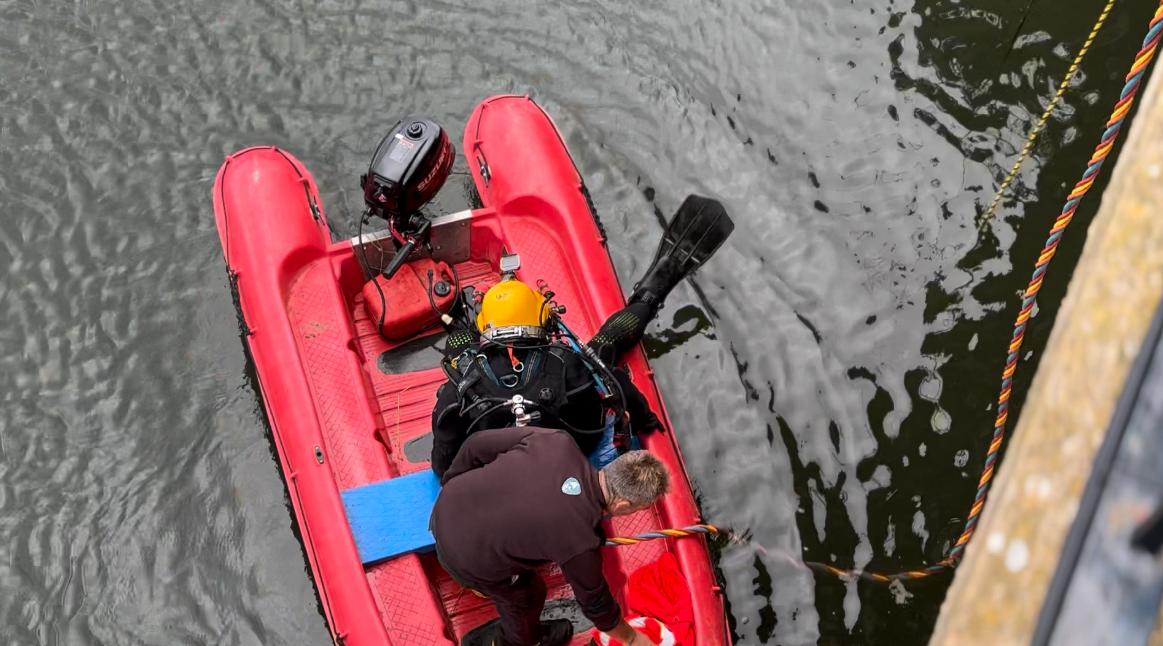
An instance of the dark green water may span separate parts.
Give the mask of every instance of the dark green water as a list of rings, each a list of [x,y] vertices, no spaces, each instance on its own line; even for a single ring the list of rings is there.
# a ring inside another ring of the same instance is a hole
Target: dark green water
[[[949,576],[893,588],[813,576],[787,556],[888,570],[936,561],[962,529],[990,431],[1000,372],[1018,300],[1050,223],[1094,145],[1155,5],[1148,0],[1121,1],[997,219],[978,218],[1103,4],[940,0],[852,2],[480,2],[469,8],[442,2],[29,1],[0,0],[0,473],[0,641],[15,644],[320,644],[328,641],[247,368],[211,213],[210,184],[223,155],[246,145],[271,142],[295,152],[315,174],[338,232],[352,234],[359,201],[355,180],[384,129],[402,112],[427,112],[459,133],[474,103],[492,93],[529,92],[547,107],[568,140],[608,228],[614,260],[624,278],[639,274],[660,230],[653,209],[669,214],[689,191],[721,196],[739,225],[732,240],[690,285],[680,287],[650,332],[649,347],[707,519],[746,531],[769,552],[727,546],[719,555],[735,631],[741,644],[923,644],[936,618]],[[1018,378],[1018,400],[1033,373],[1098,200],[1083,205],[1054,262],[1029,333]],[[460,208],[451,189],[438,207]]]

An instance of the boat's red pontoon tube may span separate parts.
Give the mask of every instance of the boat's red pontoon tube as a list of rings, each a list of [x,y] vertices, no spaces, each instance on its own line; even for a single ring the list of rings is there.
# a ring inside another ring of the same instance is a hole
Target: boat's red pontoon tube
[[[271,147],[253,147],[230,156],[220,168],[213,189],[214,208],[227,265],[236,288],[248,347],[256,368],[279,459],[322,606],[336,642],[348,645],[428,646],[455,643],[467,632],[496,615],[489,602],[467,592],[448,577],[432,553],[406,554],[364,568],[344,508],[340,492],[430,468],[426,456],[407,444],[430,433],[435,391],[445,378],[436,361],[410,370],[403,356],[412,340],[441,332],[438,325],[398,343],[384,340],[369,315],[361,292],[366,280],[357,239],[333,242],[316,186],[307,169],[290,153]],[[569,311],[564,318],[581,339],[588,339],[607,316],[623,306],[624,297],[580,176],[554,124],[539,106],[527,97],[497,96],[478,104],[466,126],[463,147],[483,207],[433,219],[431,233],[432,256],[456,267],[461,283],[483,290],[498,279],[500,256],[516,252],[522,261],[518,276],[530,284],[546,280]],[[606,574],[617,597],[629,573],[671,551],[690,586],[697,644],[709,646],[728,642],[722,593],[715,580],[706,540],[699,537],[653,541],[605,550]],[[698,523],[699,515],[674,435],[668,430],[644,436],[643,444],[672,470],[672,490],[650,510],[614,519],[605,530],[612,536]],[[625,364],[667,429],[671,428],[643,352],[636,349]],[[558,571],[545,570],[551,601],[572,596]],[[393,248],[383,233],[363,236],[364,250],[375,256]],[[573,643],[585,643],[584,632]]]

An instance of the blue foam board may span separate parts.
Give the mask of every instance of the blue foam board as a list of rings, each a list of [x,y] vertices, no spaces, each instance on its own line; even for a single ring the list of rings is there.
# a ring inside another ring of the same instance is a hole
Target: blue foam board
[[[403,554],[431,549],[434,545],[434,539],[428,528],[429,519],[440,488],[439,480],[430,469],[366,485],[341,492],[349,524],[363,563],[368,565]]]

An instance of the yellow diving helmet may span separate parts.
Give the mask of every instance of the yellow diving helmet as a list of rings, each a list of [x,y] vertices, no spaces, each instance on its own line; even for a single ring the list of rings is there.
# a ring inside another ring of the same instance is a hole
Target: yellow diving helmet
[[[548,335],[544,326],[549,314],[544,297],[539,293],[521,281],[514,278],[507,278],[488,289],[483,298],[476,321],[478,329],[486,339],[493,340],[531,338],[543,339]]]

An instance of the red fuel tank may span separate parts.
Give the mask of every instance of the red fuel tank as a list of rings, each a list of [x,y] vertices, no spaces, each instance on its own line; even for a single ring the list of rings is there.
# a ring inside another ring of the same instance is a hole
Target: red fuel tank
[[[405,263],[390,279],[380,275],[364,284],[362,291],[369,317],[374,322],[385,339],[396,341],[406,340],[421,331],[434,326],[439,322],[440,315],[450,311],[456,292],[455,279],[448,264],[424,258]]]

